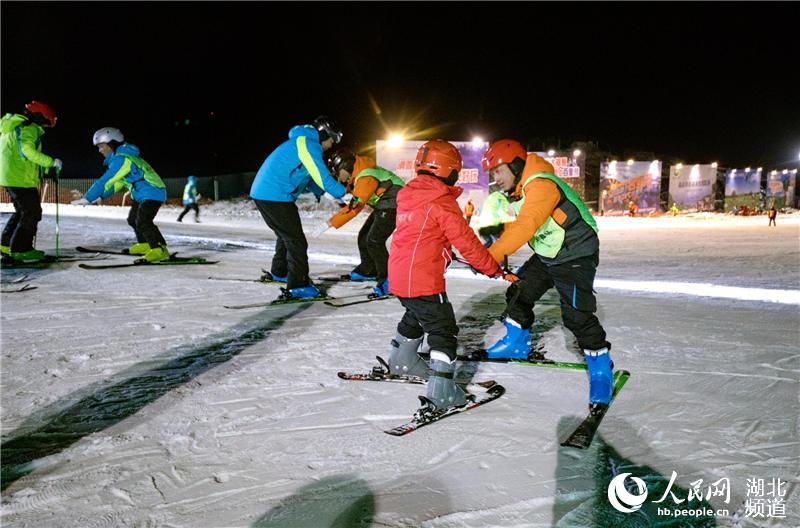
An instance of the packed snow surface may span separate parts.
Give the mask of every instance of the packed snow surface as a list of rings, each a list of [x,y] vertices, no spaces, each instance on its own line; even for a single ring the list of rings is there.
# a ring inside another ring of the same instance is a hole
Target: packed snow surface
[[[633,374],[585,452],[559,445],[586,413],[587,379],[582,371],[480,363],[473,379],[498,381],[508,392],[499,400],[399,438],[382,432],[411,418],[424,386],[340,381],[337,371],[366,372],[387,353],[403,308],[393,299],[337,309],[320,303],[234,310],[222,306],[266,302],[279,295],[277,286],[215,278],[258,278],[269,265],[275,239],[249,202],[239,200],[201,208],[201,223],[174,221],[181,208],[163,207],[157,218],[172,251],[219,261],[216,265],[83,270],[74,263],[60,263],[45,269],[2,270],[4,284],[23,275],[35,290],[2,294],[2,525],[8,527],[249,527],[420,526],[431,527],[800,526],[799,438],[800,316],[800,215],[778,215],[776,227],[767,227],[767,218],[707,214],[656,218],[600,218],[601,256],[596,284],[600,319],[608,334],[615,366]],[[448,271],[448,294],[455,308],[463,349],[481,348],[501,337],[506,284],[455,267]],[[59,251],[73,256],[76,246],[128,247],[134,240],[125,220],[128,208],[59,206]],[[361,217],[340,231],[319,232],[336,205],[303,201],[302,218],[307,229],[312,277],[348,272],[358,260],[356,237]],[[553,360],[582,361],[573,337],[562,325],[557,295],[551,290],[536,307],[538,340]],[[784,518],[747,515],[748,478],[784,481]],[[613,510],[606,495],[610,479],[627,472],[647,482],[649,496],[639,512],[628,514]],[[686,508],[670,496],[657,505],[674,471],[673,496],[684,500],[695,485],[703,492],[702,506],[729,511],[687,520],[658,513],[658,507]],[[55,253],[55,206],[46,204],[36,246]],[[367,294],[365,284],[339,283],[328,289],[333,296]],[[721,479],[729,479],[729,496],[704,492]],[[511,259],[519,266],[532,254],[525,248]],[[97,263],[127,262],[131,257],[111,256]]]

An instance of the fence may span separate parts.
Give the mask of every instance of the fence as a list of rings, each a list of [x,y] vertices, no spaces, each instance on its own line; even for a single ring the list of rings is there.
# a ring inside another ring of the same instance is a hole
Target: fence
[[[197,187],[198,191],[203,197],[216,200],[227,199],[249,195],[250,188],[255,176],[256,172],[248,172],[204,177],[198,177]],[[42,181],[39,186],[42,203],[67,203],[80,198],[87,192],[96,179],[84,179],[62,178],[59,182],[59,196],[55,195],[55,181],[47,179]],[[187,182],[185,178],[169,178],[163,180],[166,186],[168,203],[178,203],[182,201],[183,190]],[[116,193],[111,198],[102,200],[102,205],[123,205],[123,193]],[[11,203],[10,197],[4,188],[0,187],[0,203]],[[129,198],[125,201],[129,205]]]

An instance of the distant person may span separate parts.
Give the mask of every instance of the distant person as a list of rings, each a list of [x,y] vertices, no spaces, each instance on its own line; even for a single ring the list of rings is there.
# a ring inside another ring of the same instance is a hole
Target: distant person
[[[167,197],[165,184],[150,164],[139,156],[139,147],[127,142],[119,128],[105,127],[96,131],[93,136],[93,143],[104,158],[105,173],[94,183],[81,199],[72,201],[71,205],[89,205],[101,199],[107,199],[117,192],[127,189],[130,193],[132,202],[127,221],[134,231],[137,242],[126,251],[132,255],[143,255],[148,262],[156,262],[169,260],[170,256],[165,239],[153,221]]]
[[[634,201],[630,201],[628,209],[629,209],[629,214],[631,217],[635,217],[638,210],[638,206]]]
[[[678,210],[677,204],[673,203],[672,207],[670,209],[670,213],[673,217],[678,215],[677,214],[679,213],[679,208]]]
[[[199,216],[199,208],[198,201],[200,197],[196,187],[197,180],[196,176],[191,175],[187,177],[188,182],[184,188],[182,201],[183,200],[184,209],[177,219],[178,222],[182,222],[183,217],[191,210],[194,210],[194,219],[196,223],[200,223]]]
[[[288,283],[279,299],[315,298],[323,295],[310,281],[307,250],[308,246],[296,204],[299,195],[307,190],[312,181],[321,190],[327,192],[335,198],[342,198],[347,190],[329,173],[322,154],[341,141],[342,133],[326,116],[319,116],[313,123],[293,127],[289,132],[289,139],[273,150],[262,164],[251,187],[250,194],[268,227],[276,234],[277,239],[268,279]]]
[[[377,283],[371,295],[380,297],[389,295],[388,270],[389,254],[385,244],[396,227],[397,195],[406,183],[401,178],[389,170],[376,166],[373,159],[363,156],[358,156],[348,150],[342,150],[332,156],[329,165],[332,174],[352,192],[352,200],[335,215],[328,220],[328,225],[338,229],[355,217],[369,204],[372,212],[359,230],[358,243],[360,262],[349,274],[351,280],[361,281],[375,279]]]
[[[768,226],[776,226],[776,223],[777,211],[773,204],[769,210],[768,210],[767,214],[769,221]]]
[[[465,219],[468,225],[470,225],[473,216],[475,212],[475,207],[471,199],[468,199],[464,209],[464,213]]]
[[[595,313],[597,309],[594,287],[595,274],[599,261],[599,241],[596,222],[578,195],[562,180],[555,175],[554,167],[536,154],[527,154],[521,144],[512,140],[502,140],[491,144],[482,161],[483,168],[507,192],[519,187],[522,198],[516,204],[516,220],[506,226],[502,235],[488,250],[496,262],[502,262],[527,243],[535,252],[517,272],[521,281],[511,284],[506,293],[507,306],[504,324],[507,334],[484,351],[489,359],[527,359],[531,351],[531,330],[535,319],[534,306],[548,290],[555,287],[559,295],[563,323],[574,335],[583,351],[589,374],[589,405],[593,413],[610,403],[613,386],[613,366],[606,334]]]
[[[5,225],[0,243],[0,252],[4,258],[25,262],[41,261],[45,255],[43,251],[34,249],[33,242],[38,230],[38,224],[42,217],[41,200],[38,188],[42,169],[62,169],[61,159],[53,158],[41,152],[41,137],[46,133],[44,129],[54,127],[57,121],[57,117],[53,109],[47,104],[37,101],[26,104],[22,114],[6,114],[0,121],[0,185],[8,192],[15,210]]]

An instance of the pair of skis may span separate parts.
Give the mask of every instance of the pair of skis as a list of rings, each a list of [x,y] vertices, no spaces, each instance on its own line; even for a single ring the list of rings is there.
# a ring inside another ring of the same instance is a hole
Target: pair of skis
[[[25,274],[11,280],[2,281],[1,283],[3,287],[0,292],[5,293],[11,293],[16,292],[29,291],[38,287],[34,286],[31,286],[29,282],[24,284],[20,287],[19,285],[25,282],[29,275]]]
[[[178,257],[173,252],[168,260],[153,262],[149,262],[143,258],[139,258],[130,263],[118,264],[99,265],[79,264],[80,268],[89,270],[122,268],[129,267],[146,266],[191,265],[205,265],[216,264],[218,261],[209,261],[201,257]],[[76,250],[85,253],[92,253],[133,256],[125,250],[119,251],[100,248],[93,248],[77,247]]]
[[[388,435],[401,436],[450,416],[468,411],[499,398],[506,392],[503,386],[497,384],[492,380],[477,384],[487,389],[486,393],[480,397],[473,395],[471,400],[461,407],[453,407],[437,411],[430,406],[424,397],[419,396],[423,406],[410,421],[385,431]],[[588,414],[568,437],[560,445],[580,449],[588,448],[607,411],[630,377],[630,372],[623,370],[614,372],[612,397],[608,405],[596,405],[591,407]],[[388,374],[389,368],[382,359],[378,358],[382,366],[374,368],[370,374],[339,372],[338,377],[344,380],[361,381],[375,381],[401,383],[423,384],[427,381],[418,377]],[[491,360],[481,359],[479,354],[474,354],[463,359],[467,361],[485,361],[511,363],[519,365],[580,370],[587,370],[586,364],[581,363],[559,362],[546,359],[541,354],[529,360]]]
[[[0,266],[4,269],[29,269],[44,268],[52,264],[92,260],[102,260],[106,257],[102,257],[97,253],[91,256],[61,256],[57,257],[53,255],[45,255],[44,259],[26,262],[22,261],[18,261],[3,258],[0,262]]]

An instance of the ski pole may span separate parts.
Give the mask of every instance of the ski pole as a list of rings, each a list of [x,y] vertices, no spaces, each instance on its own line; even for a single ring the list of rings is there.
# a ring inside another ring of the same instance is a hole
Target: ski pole
[[[59,257],[59,239],[60,235],[59,216],[59,182],[61,169],[56,167],[55,190],[56,220],[56,259],[60,258]]]

